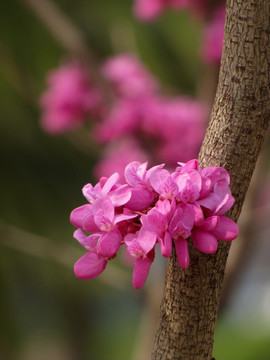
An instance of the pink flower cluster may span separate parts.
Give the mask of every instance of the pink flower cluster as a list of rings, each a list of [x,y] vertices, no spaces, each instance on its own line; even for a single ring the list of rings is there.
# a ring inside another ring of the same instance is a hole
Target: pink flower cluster
[[[42,128],[49,133],[55,134],[74,129],[83,123],[87,117],[95,115],[100,104],[101,97],[99,92],[93,85],[86,70],[78,63],[76,62],[61,67],[49,73],[47,80],[49,86],[46,92],[41,96],[40,103],[43,110],[43,115],[41,121]]]
[[[95,139],[102,143],[109,143],[110,148],[113,148],[113,153],[106,153],[96,170],[97,175],[111,175],[107,170],[112,167],[121,173],[121,169],[134,159],[138,159],[143,161],[147,158],[154,162],[166,162],[169,166],[175,164],[180,157],[184,161],[197,156],[204,133],[206,124],[207,110],[202,104],[197,101],[182,97],[171,97],[161,95],[158,91],[158,83],[142,65],[136,57],[128,54],[123,54],[108,60],[104,65],[103,72],[106,80],[110,82],[115,92],[115,98],[113,103],[103,116],[103,121],[95,126]],[[126,162],[119,163],[118,154],[122,151],[125,155]],[[136,157],[132,156],[136,153],[140,154]],[[109,161],[111,165],[108,167]]]
[[[134,12],[137,17],[142,20],[146,21],[153,20],[164,12],[168,9],[176,10],[189,9],[196,13],[201,15],[205,13],[207,6],[210,1],[208,0],[135,0],[134,7]]]
[[[132,282],[135,288],[141,288],[144,284],[155,256],[155,248],[159,244],[161,253],[165,257],[170,257],[174,243],[179,264],[185,270],[189,265],[189,257],[188,246],[190,237],[194,246],[200,251],[207,254],[215,253],[218,246],[218,240],[225,241],[230,241],[238,237],[238,226],[231,220],[223,215],[235,204],[229,187],[230,179],[228,172],[223,167],[208,167],[200,169],[197,160],[191,160],[185,164],[181,162],[172,174],[164,169],[164,165],[158,165],[147,170],[147,163],[131,162],[125,169],[125,185],[119,183],[119,174],[115,173],[108,178],[101,178],[98,184],[94,186],[87,184],[83,189],[83,193],[88,203],[72,211],[71,216],[71,223],[78,228],[73,235],[87,251],[75,264],[74,269],[77,277],[83,279],[90,279],[99,275],[106,267],[108,261],[114,258],[121,245],[125,245],[127,251],[134,261],[134,266]]]

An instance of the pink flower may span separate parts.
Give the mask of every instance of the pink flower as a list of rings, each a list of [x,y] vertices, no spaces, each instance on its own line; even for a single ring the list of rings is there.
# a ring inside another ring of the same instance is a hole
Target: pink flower
[[[213,18],[206,28],[204,34],[203,44],[201,52],[204,60],[210,64],[214,64],[219,63],[222,55],[223,39],[224,31],[225,17],[226,11],[225,6],[221,6],[223,7],[218,8],[214,14]]]
[[[95,136],[96,139],[101,142],[108,142],[133,133],[138,130],[140,124],[141,118],[141,102],[134,99],[119,98],[121,99],[116,100],[113,106],[104,116],[101,123],[96,126],[94,130]]]
[[[147,20],[152,20],[157,17],[163,12],[166,7],[166,0],[135,0],[134,7],[134,12],[135,16],[142,20],[149,21]]]
[[[156,18],[168,9],[179,10],[185,9],[189,9],[198,14],[202,16],[205,12],[207,4],[208,4],[209,0],[135,0],[134,7],[134,14],[141,20],[146,21],[150,21]]]
[[[77,63],[73,63],[61,67],[49,73],[47,80],[48,84],[48,88],[41,96],[40,103],[43,113],[41,120],[41,125],[45,131],[54,134],[60,133],[74,129],[83,123],[88,116],[95,114],[100,104],[101,96],[98,90],[93,86],[88,74],[84,68]]]
[[[155,153],[159,160],[170,164],[174,164],[180,159],[187,160],[198,155],[199,150],[205,132],[207,115],[207,110],[203,105],[196,101],[187,98],[175,97],[167,97],[155,96],[142,103],[143,109],[143,118],[142,127],[143,131],[151,135],[158,143]]]
[[[94,222],[98,226],[99,230],[97,234],[101,235],[100,236],[97,243],[97,252],[104,257],[111,258],[115,257],[118,250],[120,246],[122,238],[121,232],[118,230],[116,225],[120,222],[136,216],[135,214],[131,216],[122,214],[115,215],[115,209],[112,202],[108,199],[99,199],[93,205]]]
[[[171,235],[169,232],[169,224],[175,210],[175,201],[171,204],[169,200],[160,200],[156,203],[155,207],[150,210],[147,214],[142,216],[141,221],[143,228],[155,234],[156,238],[160,245],[161,249],[161,254],[165,257],[170,257],[172,250],[172,240]]]
[[[132,98],[144,96],[151,93],[156,90],[157,86],[156,80],[152,77],[139,61],[136,57],[130,54],[123,54],[116,57],[110,59],[104,64],[103,69],[103,73],[106,79],[111,82],[114,86],[118,94],[124,97],[128,98]]]
[[[84,186],[82,192],[86,199],[92,204],[97,200],[103,198],[109,198],[115,207],[124,205],[130,200],[131,194],[131,188],[127,185],[121,185],[117,182],[120,180],[120,176],[118,173],[114,173],[108,178],[104,178],[106,177],[101,178],[99,183],[97,183],[94,188],[91,183]]]
[[[232,207],[234,203],[234,199],[231,194],[229,186],[230,182],[230,177],[228,173],[225,168],[219,167],[209,167],[201,170],[200,171],[202,178],[202,187],[200,195],[200,199],[198,200],[198,204],[204,208],[207,209],[209,214],[214,215],[223,215]]]
[[[142,228],[137,234],[127,234],[124,240],[127,246],[127,251],[135,260],[132,282],[135,289],[141,288],[144,284],[148,275],[150,267],[154,259],[155,255],[154,248],[156,240],[154,234]]]
[[[156,196],[154,190],[150,184],[149,179],[151,172],[157,168],[151,169],[147,171],[147,162],[141,164],[135,161],[127,165],[125,169],[125,177],[126,181],[131,187],[131,197],[126,206],[128,208],[132,210],[139,211],[147,210],[153,203]]]
[[[159,194],[161,199],[167,199],[171,200],[176,197],[179,191],[177,183],[174,181],[171,175],[167,170],[160,168],[155,168],[151,173],[150,178],[150,182],[154,190]]]
[[[179,265],[184,269],[189,266],[188,240],[187,239],[191,236],[191,231],[194,225],[194,213],[192,205],[181,203],[183,204],[178,205],[175,212],[173,217],[170,223],[169,230],[171,235],[174,240],[175,248],[178,261]]]
[[[97,253],[96,248],[96,243],[97,239],[96,235],[86,236],[81,229],[77,229],[74,233],[74,237],[88,252],[84,255],[75,263],[74,267],[74,271],[76,276],[81,279],[91,279],[96,277],[105,270],[108,260],[108,259]]]
[[[203,223],[199,227],[195,227],[193,231],[191,236],[193,243],[198,250],[204,253],[209,254],[215,253],[217,249],[218,245],[217,240],[227,241],[231,241],[235,239],[238,235],[238,226],[230,219],[224,216],[212,216],[205,219]]]

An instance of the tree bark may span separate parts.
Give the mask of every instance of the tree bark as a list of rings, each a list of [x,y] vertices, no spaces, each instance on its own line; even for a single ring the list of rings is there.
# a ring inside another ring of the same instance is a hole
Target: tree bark
[[[209,125],[206,134],[199,156],[200,166],[223,166],[230,172],[232,193],[235,198],[235,204],[228,216],[237,222],[263,140],[269,124],[270,114],[269,70],[270,58],[269,42],[270,36],[270,0],[227,0],[227,10],[222,59],[218,87]],[[189,245],[190,257],[190,267],[186,270],[182,270],[179,266],[174,252],[169,261],[160,315],[151,360],[210,360],[212,356],[213,339],[221,289],[230,243],[220,242],[218,250],[214,255],[205,255],[196,250],[190,241]]]

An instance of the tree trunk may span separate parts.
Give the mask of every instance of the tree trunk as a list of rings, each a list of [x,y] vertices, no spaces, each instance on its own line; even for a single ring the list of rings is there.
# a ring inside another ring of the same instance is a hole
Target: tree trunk
[[[224,166],[231,175],[231,185],[232,193],[236,200],[235,204],[228,216],[237,221],[248,188],[270,119],[269,66],[270,0],[227,0],[227,11],[222,59],[217,92],[209,124],[199,157],[201,167],[210,166]],[[196,250],[193,245],[189,242],[190,260],[190,267],[186,270],[182,270],[179,266],[174,252],[169,262],[167,272],[160,316],[152,353],[151,360],[210,360],[212,356],[213,339],[221,289],[230,243],[220,242],[217,253],[212,255],[205,255]]]

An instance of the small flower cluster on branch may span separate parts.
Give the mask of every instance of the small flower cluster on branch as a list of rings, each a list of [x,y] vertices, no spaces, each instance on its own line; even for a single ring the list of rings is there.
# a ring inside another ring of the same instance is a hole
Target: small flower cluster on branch
[[[43,111],[43,114],[41,120],[41,127],[47,132],[53,134],[59,134],[76,128],[82,125],[87,117],[93,118],[98,114],[102,98],[101,93],[93,83],[86,69],[78,62],[74,61],[50,72],[47,77],[48,88],[42,95],[40,99],[40,105]]]
[[[78,228],[74,233],[74,237],[88,252],[77,261],[74,268],[77,277],[83,279],[90,279],[99,275],[106,268],[107,262],[115,257],[121,245],[125,245],[128,253],[134,260],[134,268],[132,281],[134,288],[141,288],[144,284],[155,256],[155,248],[159,244],[161,253],[165,257],[171,257],[173,242],[175,247],[178,261],[181,268],[186,269],[189,265],[188,239],[190,238],[196,248],[203,253],[210,254],[217,252],[218,240],[225,241],[230,241],[238,237],[238,225],[224,215],[235,204],[229,187],[230,179],[228,172],[223,167],[213,167],[199,168],[198,160],[194,159],[186,163],[180,163],[172,174],[164,168],[164,164],[155,166],[147,170],[147,163],[131,162],[125,169],[125,185],[119,183],[120,176],[117,172],[108,178],[103,178],[93,187],[90,183],[83,187],[83,193],[88,203],[71,211],[71,223]]]
[[[192,11],[201,16],[204,15],[210,2],[209,0],[135,0],[134,5],[134,12],[137,17],[142,20],[147,21],[152,20],[159,16],[168,9],[175,10],[180,10],[187,9]]]

